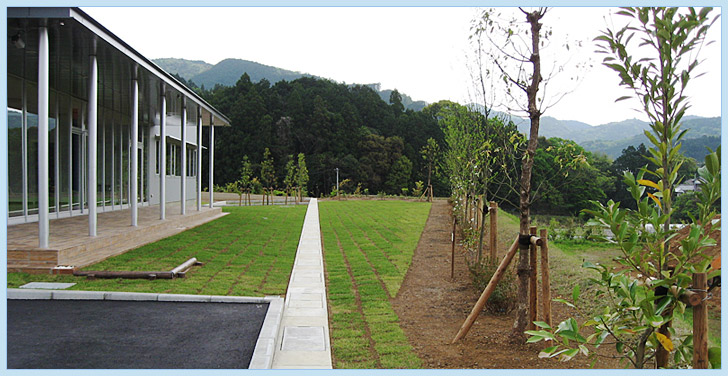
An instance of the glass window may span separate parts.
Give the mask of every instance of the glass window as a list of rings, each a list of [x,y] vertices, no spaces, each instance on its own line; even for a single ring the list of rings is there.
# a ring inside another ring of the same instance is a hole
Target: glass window
[[[59,97],[59,117],[58,121],[59,143],[59,178],[60,200],[59,206],[61,211],[69,209],[70,193],[70,160],[71,116],[70,101],[67,95],[61,94]]]
[[[103,167],[104,173],[103,188],[104,196],[102,201],[104,205],[112,205],[112,191],[114,170],[113,165],[114,161],[113,157],[114,151],[114,128],[113,119],[109,110],[104,108],[103,112],[104,116],[100,119],[103,119],[101,123],[104,130],[104,139],[105,141],[103,147],[104,153],[99,153],[103,160]]]
[[[156,150],[156,159],[155,172],[158,176],[160,172],[161,150],[161,143],[159,139],[157,139],[155,144]]]
[[[23,215],[23,180],[22,157],[23,148],[22,144],[23,136],[22,87],[23,82],[20,78],[10,75],[8,77],[8,112],[7,116],[8,138],[8,206],[9,217]]]
[[[37,84],[25,80],[27,109],[26,120],[27,160],[28,214],[37,214],[38,204],[38,131]]]
[[[130,190],[130,158],[131,160],[130,151],[130,123],[124,122],[121,128],[122,132],[120,137],[121,143],[121,197],[121,203],[125,204],[129,202]],[[136,152],[136,146],[132,151]]]
[[[49,96],[48,142],[48,188],[49,212],[57,212],[56,201],[56,186],[57,178],[55,174],[56,172],[56,149],[57,145],[56,141],[57,131],[57,93],[54,91],[50,91]]]
[[[167,142],[165,153],[166,151],[166,155],[165,166],[166,164],[165,172],[166,176],[171,175],[172,169],[173,157],[172,159],[173,151],[172,153],[173,147],[174,146],[168,143]]]

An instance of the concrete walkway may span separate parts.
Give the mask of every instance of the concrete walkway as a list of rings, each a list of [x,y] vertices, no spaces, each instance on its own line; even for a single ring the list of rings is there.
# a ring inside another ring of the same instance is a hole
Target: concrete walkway
[[[273,359],[272,369],[332,369],[325,284],[323,268],[323,261],[317,199],[312,199],[309,203],[285,300],[282,318]]]

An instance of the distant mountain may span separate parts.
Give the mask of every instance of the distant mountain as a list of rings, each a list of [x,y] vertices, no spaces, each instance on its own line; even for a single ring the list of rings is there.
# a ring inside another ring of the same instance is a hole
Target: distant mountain
[[[402,99],[402,103],[406,109],[410,109],[414,111],[420,111],[426,107],[428,103],[424,101],[415,101],[410,97],[404,93],[400,93]],[[378,93],[382,100],[389,104],[390,96],[393,91],[389,89],[381,90],[381,84],[379,83],[365,85],[370,87]]]
[[[217,85],[234,86],[244,72],[248,74],[252,82],[258,82],[264,78],[272,84],[282,80],[291,81],[305,76],[316,77],[312,75],[270,66],[251,61],[239,59],[225,59],[214,65],[205,62],[174,58],[153,59],[153,61],[167,72],[175,73],[198,86],[210,89]],[[415,101],[405,93],[400,93],[402,97],[402,102],[406,109],[411,109],[415,111],[420,111],[428,104],[423,101]],[[381,85],[377,83],[365,85],[372,87],[386,103],[389,103],[389,97],[392,90],[381,90]]]
[[[189,80],[196,75],[208,70],[213,67],[213,65],[199,60],[189,60],[174,58],[159,58],[152,61],[166,71],[171,73],[175,73],[187,80]]]
[[[704,118],[695,116],[687,116],[683,119],[682,130],[689,129],[684,138],[681,150],[686,156],[694,158],[700,163],[707,153],[706,146],[714,150],[720,143],[721,127],[720,129],[721,117]],[[648,146],[650,145],[649,141],[644,134],[644,129],[648,128],[648,123],[637,120],[635,124],[643,130],[632,136],[616,140],[593,139],[580,142],[578,143],[588,151],[599,152],[606,154],[613,159],[621,155],[622,150],[630,146],[638,146],[641,142]],[[624,128],[625,136],[634,131],[632,129]],[[645,123],[641,126],[639,123]]]
[[[291,71],[250,61],[238,59],[225,59],[214,65],[208,65],[207,69],[203,69],[192,75],[187,76],[181,72],[191,72],[198,66],[197,62],[180,59],[158,59],[153,61],[158,64],[163,69],[171,73],[178,73],[179,75],[201,87],[212,88],[217,84],[228,86],[234,86],[244,72],[250,76],[251,81],[258,82],[264,78],[273,84],[279,81],[284,80],[291,81],[304,76],[312,76],[303,73]],[[170,64],[162,60],[173,60]]]
[[[554,137],[574,140],[588,151],[606,154],[613,159],[621,155],[622,150],[630,146],[638,146],[641,142],[648,146],[649,142],[643,131],[650,129],[647,122],[637,119],[631,119],[594,126],[583,122],[568,120],[560,120],[545,115],[541,120],[539,131],[539,135],[549,138]],[[714,150],[720,144],[721,126],[721,117],[708,118],[696,116],[684,116],[681,130],[688,129],[684,139],[682,150],[685,155],[694,158],[700,162],[706,154],[706,146]],[[509,118],[517,127],[519,131],[527,135],[530,131],[530,123],[528,119],[495,111],[491,113],[491,118],[495,116]],[[482,106],[471,104],[474,108],[482,108]]]
[[[565,139],[570,139],[578,143],[593,141],[616,141],[631,137],[643,133],[644,130],[648,128],[648,123],[637,119],[630,119],[617,122],[613,122],[595,126],[582,122],[570,120],[560,120],[549,116],[541,117],[539,134],[548,137],[557,137]],[[519,130],[527,136],[530,130],[530,124],[525,118],[522,123],[517,125]]]

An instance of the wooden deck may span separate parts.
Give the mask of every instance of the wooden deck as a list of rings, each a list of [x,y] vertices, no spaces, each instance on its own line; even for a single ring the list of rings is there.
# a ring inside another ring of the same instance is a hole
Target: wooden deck
[[[179,203],[171,203],[166,205],[166,220],[159,220],[159,205],[140,207],[138,211],[138,227],[131,226],[131,214],[129,210],[123,210],[97,213],[97,237],[88,237],[88,216],[84,215],[50,220],[49,249],[38,249],[38,222],[13,225],[7,227],[8,272],[51,273],[70,272],[70,266],[81,267],[95,263],[130,250],[200,225],[225,215],[219,207],[212,208],[204,207],[198,212],[194,204],[187,206],[185,216],[181,216]]]

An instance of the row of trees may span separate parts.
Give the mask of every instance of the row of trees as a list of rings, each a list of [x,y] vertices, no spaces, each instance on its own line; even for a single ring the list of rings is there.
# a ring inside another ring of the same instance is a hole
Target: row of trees
[[[278,189],[282,188],[285,194],[285,204],[287,204],[289,195],[295,191],[296,200],[301,201],[303,196],[307,194],[306,188],[309,180],[308,169],[306,165],[305,154],[299,153],[295,162],[293,155],[288,155],[284,170],[284,176],[282,180],[278,180],[275,168],[275,162],[269,149],[265,148],[261,163],[255,168],[247,155],[243,156],[239,170],[238,179],[225,185],[225,189],[230,192],[234,192],[240,194],[240,204],[242,205],[244,195],[248,205],[251,204],[250,194],[261,192],[264,194],[263,202],[269,204],[271,203],[271,198]],[[258,177],[255,176],[255,170],[259,170]]]
[[[481,102],[477,110],[442,101],[435,109],[445,136],[444,164],[455,199],[464,201],[465,212],[472,196],[477,195],[517,207],[520,213],[520,236],[527,239],[532,209],[541,210],[553,214],[564,211],[574,214],[584,211],[595,218],[591,223],[610,229],[623,254],[619,261],[626,269],[616,274],[609,266],[585,265],[600,272],[601,279],[595,279],[606,305],[599,315],[583,323],[571,318],[552,328],[548,323],[537,323],[543,330],[528,332],[531,341],[550,340],[554,344],[539,355],[569,360],[579,354],[598,357],[600,344],[616,344],[617,356],[630,361],[635,368],[678,366],[689,364],[692,337],[677,333],[670,327],[675,313],[686,309],[678,298],[692,283],[692,273],[708,271],[711,259],[701,256],[713,243],[708,236],[715,227],[715,203],[720,197],[720,175],[719,152],[711,152],[701,168],[680,153],[681,141],[686,132],[680,129],[680,122],[688,106],[684,91],[698,64],[697,55],[708,28],[715,18],[709,18],[710,8],[680,10],[676,8],[623,8],[619,13],[630,18],[633,23],[618,30],[607,30],[596,39],[606,57],[603,63],[617,72],[622,85],[630,89],[652,122],[646,133],[650,147],[627,148],[614,163],[603,157],[586,152],[572,141],[538,137],[540,117],[562,94],[547,96],[545,88],[554,76],[542,75],[543,48],[552,34],[542,23],[548,9],[540,8],[532,11],[520,10],[524,20],[502,19],[499,10],[485,10],[474,23],[472,39],[476,47],[476,68],[473,77]],[[680,181],[698,173],[703,187],[697,195],[697,216],[689,217],[689,236],[678,244],[672,244],[675,188]],[[531,273],[528,257],[528,241],[523,241],[519,251],[517,315],[512,332],[513,338],[523,338],[527,320],[528,277]],[[529,139],[512,130],[506,119],[490,118],[491,110],[497,103],[527,114],[530,120]],[[555,64],[548,72],[571,72],[563,65]],[[575,308],[580,293],[576,286],[571,303],[563,301]],[[586,326],[594,332],[589,337],[580,333]]]

